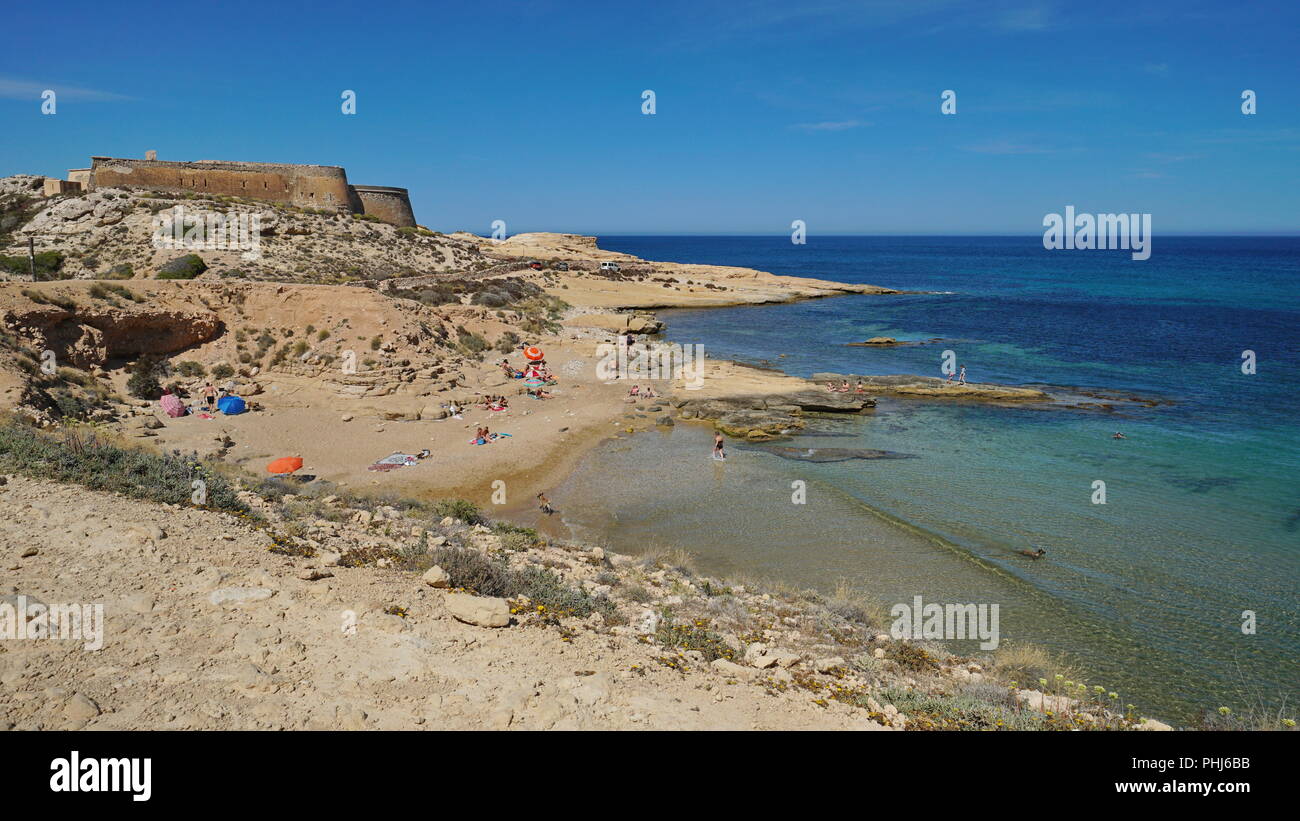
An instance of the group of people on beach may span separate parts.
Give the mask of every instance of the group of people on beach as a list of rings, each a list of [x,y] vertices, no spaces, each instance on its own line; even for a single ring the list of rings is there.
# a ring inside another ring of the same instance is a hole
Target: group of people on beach
[[[651,385],[647,384],[643,389],[640,385],[633,385],[629,391],[627,401],[632,402],[644,398],[657,398],[658,396]]]
[[[498,433],[494,433],[490,431],[489,427],[485,426],[476,429],[475,437],[471,443],[478,445],[487,444],[503,437],[507,437],[511,434]]]
[[[852,392],[858,394],[866,394],[865,384],[859,379],[855,388],[851,388],[849,381],[845,380],[838,386],[833,382],[828,382],[826,386],[828,391],[832,392],[843,393]]]
[[[226,388],[218,388],[209,381],[204,383],[199,393],[201,404],[195,407],[186,406],[181,398],[186,394],[175,384],[163,387],[160,402],[169,415],[176,416],[204,412],[211,414],[216,414],[218,407],[218,400],[231,392]]]

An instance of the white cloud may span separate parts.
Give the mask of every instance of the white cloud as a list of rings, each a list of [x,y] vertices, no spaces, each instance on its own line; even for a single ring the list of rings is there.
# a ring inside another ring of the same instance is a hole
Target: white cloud
[[[0,76],[0,98],[39,101],[44,90],[54,90],[61,100],[76,100],[92,102],[107,102],[132,100],[129,96],[59,83],[30,81],[9,77]]]
[[[857,120],[845,120],[843,121],[828,121],[809,123],[795,124],[793,128],[810,132],[837,131],[841,131],[870,125],[871,124]]]

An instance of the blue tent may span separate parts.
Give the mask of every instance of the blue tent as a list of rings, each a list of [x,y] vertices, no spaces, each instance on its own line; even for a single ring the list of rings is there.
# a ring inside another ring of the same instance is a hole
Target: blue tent
[[[235,415],[245,412],[246,408],[246,404],[242,398],[233,395],[220,398],[217,404],[218,409],[223,413],[227,415]]]

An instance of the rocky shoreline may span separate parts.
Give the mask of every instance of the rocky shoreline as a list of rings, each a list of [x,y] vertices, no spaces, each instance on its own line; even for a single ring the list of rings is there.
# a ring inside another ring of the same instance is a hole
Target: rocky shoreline
[[[29,477],[12,428],[0,429],[0,472],[0,499],[12,514],[0,522],[0,551],[9,575],[4,602],[85,602],[103,606],[103,648],[92,652],[65,641],[6,642],[0,646],[0,728],[26,729],[1168,729],[1165,724],[1110,710],[1108,700],[1057,685],[1036,689],[1023,682],[1055,680],[1041,656],[1012,650],[980,658],[954,656],[931,644],[891,638],[878,611],[846,589],[830,595],[744,580],[717,580],[694,573],[685,554],[660,552],[634,558],[485,520],[472,508],[237,483],[223,511],[154,500],[166,484],[123,488],[135,499]],[[33,529],[58,536],[31,550]]]

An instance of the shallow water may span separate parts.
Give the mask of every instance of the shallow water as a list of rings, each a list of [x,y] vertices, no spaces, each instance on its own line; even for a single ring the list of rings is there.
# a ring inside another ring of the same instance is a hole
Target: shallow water
[[[769,363],[804,377],[816,371],[938,374],[939,355],[952,349],[975,381],[1088,385],[1160,396],[1174,404],[1103,414],[887,400],[866,417],[821,419],[814,427],[839,436],[809,436],[782,443],[796,447],[870,448],[918,455],[916,459],[809,462],[734,447],[722,466],[709,459],[708,431],[691,425],[610,443],[593,454],[554,496],[572,527],[603,533],[616,547],[632,551],[653,542],[688,546],[709,573],[744,571],[825,589],[847,577],[888,604],[912,600],[1000,603],[1002,636],[1053,646],[1149,713],[1185,720],[1198,707],[1235,706],[1249,697],[1296,700],[1300,641],[1300,512],[1300,415],[1295,408],[1300,243],[1295,240],[1167,240],[1164,253],[1143,264],[1101,255],[1047,253],[1032,240],[837,238],[838,250],[793,251],[775,239],[695,238],[604,238],[601,245],[651,258],[731,264],[954,294],[838,298],[788,305],[663,313],[670,340],[703,344],[710,355]],[[956,340],[937,345],[878,349],[844,345],[875,335]],[[1243,349],[1257,351],[1259,373],[1240,373]],[[791,504],[791,481],[808,482],[807,505]],[[1245,609],[1257,613],[1258,633],[1245,636],[1239,627]],[[1036,563],[1015,553],[1030,546],[1048,549]],[[1106,482],[1106,505],[1092,503],[1096,480]]]

